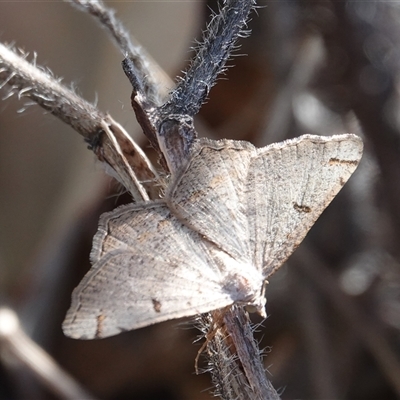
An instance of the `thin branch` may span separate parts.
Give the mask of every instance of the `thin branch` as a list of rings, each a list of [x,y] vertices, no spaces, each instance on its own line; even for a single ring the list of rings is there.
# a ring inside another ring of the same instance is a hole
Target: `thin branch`
[[[0,89],[7,85],[10,87],[9,92],[7,97],[14,94],[20,99],[24,97],[29,98],[73,128],[84,137],[88,143],[92,143],[101,131],[98,122],[105,118],[105,114],[100,112],[97,108],[83,99],[74,92],[61,84],[61,80],[54,77],[50,71],[36,66],[36,59],[31,63],[26,60],[29,55],[20,51],[21,55],[19,55],[11,49],[0,43]]]
[[[8,97],[14,94],[20,99],[28,98],[66,123],[83,136],[99,159],[114,171],[113,175],[130,191],[135,200],[139,201],[151,198],[158,198],[160,187],[156,184],[159,180],[157,173],[141,149],[130,137],[123,128],[114,121],[110,116],[103,113],[94,106],[80,97],[73,91],[61,84],[61,80],[54,77],[51,72],[36,65],[36,59],[31,63],[26,60],[27,54],[18,55],[11,49],[0,43],[0,89],[7,85],[9,86]],[[120,150],[114,146],[110,132],[117,136],[120,144]],[[132,174],[136,174],[134,181]],[[109,129],[105,129],[106,125]]]
[[[29,338],[21,328],[19,322],[17,315],[11,310],[7,308],[0,308],[0,344],[2,348],[1,354],[3,363],[11,370],[15,369],[15,358],[26,367],[50,390],[57,396],[63,399],[70,400],[83,399],[94,400],[94,397],[89,394],[68,374],[39,346]],[[11,354],[14,359],[10,359]]]
[[[169,114],[180,114],[192,116],[198,113],[199,109],[205,101],[212,86],[214,85],[218,75],[224,72],[226,63],[235,48],[238,37],[248,35],[243,29],[246,25],[247,20],[251,11],[255,6],[254,0],[226,0],[225,4],[218,14],[214,15],[203,36],[202,42],[198,45],[197,52],[190,66],[176,88],[173,92],[169,101],[164,107],[164,113]]]
[[[287,136],[288,131],[293,119],[293,98],[307,88],[318,67],[323,60],[324,56],[323,44],[319,36],[314,35],[308,35],[303,39],[287,77],[282,85],[273,102],[265,114],[264,125],[261,129],[262,134],[256,144],[261,147],[274,142],[284,140]],[[267,96],[265,92],[264,97]]]
[[[290,294],[296,299],[295,304],[295,313],[301,316],[300,321],[300,332],[302,336],[308,362],[305,368],[309,373],[309,379],[310,385],[313,391],[314,398],[321,399],[337,399],[341,397],[338,393],[342,393],[335,378],[334,367],[332,362],[335,352],[332,345],[329,340],[327,335],[323,307],[323,297],[303,274],[299,273],[299,280]]]
[[[141,82],[145,95],[156,105],[161,105],[170,88],[174,87],[174,83],[157,63],[135,39],[131,37],[128,31],[123,25],[115,16],[115,11],[105,6],[101,0],[63,0],[74,5],[79,9],[88,13],[94,17],[102,28],[106,29],[124,56],[132,61],[136,69],[137,77]]]
[[[159,155],[160,163],[167,172],[169,169],[165,160],[163,152],[160,147],[157,132],[157,128],[159,119],[157,109],[153,101],[147,96],[144,88],[144,84],[140,76],[140,72],[137,68],[134,61],[130,58],[125,58],[122,63],[122,67],[125,74],[131,83],[133,90],[131,96],[131,104],[136,116],[136,118],[149,142]]]

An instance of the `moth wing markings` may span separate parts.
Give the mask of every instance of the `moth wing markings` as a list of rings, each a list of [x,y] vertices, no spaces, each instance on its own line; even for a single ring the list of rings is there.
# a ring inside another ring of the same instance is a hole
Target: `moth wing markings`
[[[254,263],[263,273],[266,278],[279,268],[298,246],[322,212],[326,208],[355,170],[361,158],[363,145],[361,139],[354,135],[347,134],[324,138],[312,135],[305,135],[298,138],[259,149],[257,157],[253,158],[248,177],[247,199],[250,239]]]
[[[222,289],[224,276],[207,250],[207,245],[198,234],[180,223],[169,211],[165,205],[157,203],[141,209],[136,207],[126,207],[113,214],[117,220],[121,215],[135,227],[132,231],[137,233],[129,238],[129,248],[112,250],[104,254],[93,266],[72,294],[72,303],[63,324],[64,333],[68,336],[89,339],[114,335],[122,331],[135,329],[148,325],[170,319],[193,315],[223,307],[233,303],[232,295]],[[150,232],[153,236],[143,238],[143,231]],[[136,227],[137,219],[141,221],[142,227]],[[109,232],[113,233],[115,227]]]

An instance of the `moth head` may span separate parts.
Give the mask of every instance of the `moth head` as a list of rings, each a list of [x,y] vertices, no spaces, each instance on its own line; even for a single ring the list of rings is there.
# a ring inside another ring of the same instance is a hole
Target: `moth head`
[[[265,307],[266,303],[266,298],[262,290],[257,297],[258,298],[254,298],[252,303],[245,306],[246,310],[250,313],[258,313],[262,318],[266,318],[267,316]]]

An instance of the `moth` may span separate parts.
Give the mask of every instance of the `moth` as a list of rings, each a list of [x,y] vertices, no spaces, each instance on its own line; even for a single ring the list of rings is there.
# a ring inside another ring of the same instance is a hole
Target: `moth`
[[[72,303],[63,324],[64,333],[69,337],[85,339],[102,338],[163,321],[207,312],[234,304],[249,306],[265,317],[265,282],[278,269],[300,244],[313,224],[354,172],[362,156],[363,145],[360,137],[350,134],[327,137],[308,135],[259,148],[245,141],[196,139],[187,160],[171,179],[163,199],[126,205],[102,215],[91,253],[92,267],[72,294]]]

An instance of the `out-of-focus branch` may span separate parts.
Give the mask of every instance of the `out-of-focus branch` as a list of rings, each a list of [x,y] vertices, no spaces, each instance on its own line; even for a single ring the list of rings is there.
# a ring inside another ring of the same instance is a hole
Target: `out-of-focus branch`
[[[84,137],[89,146],[101,161],[111,168],[111,172],[131,193],[135,200],[144,200],[158,197],[160,188],[156,183],[158,179],[157,173],[139,146],[135,144],[126,131],[109,116],[101,112],[94,106],[60,83],[60,79],[54,77],[51,72],[37,66],[35,58],[32,64],[26,60],[27,54],[19,55],[11,49],[0,43],[0,88],[8,85],[8,97],[14,94],[20,99],[27,98],[33,101],[69,125]],[[120,148],[116,148],[112,135],[118,138]]]
[[[320,37],[314,34],[305,37],[300,47],[288,76],[274,100],[265,118],[264,127],[262,130],[262,135],[258,140],[257,144],[261,147],[273,142],[283,140],[287,137],[287,132],[293,118],[293,99],[303,90],[309,85],[311,79],[314,75],[317,68],[322,62],[324,55],[323,43]]]
[[[335,379],[334,366],[332,362],[333,356],[335,351],[328,339],[325,330],[323,308],[323,296],[310,284],[310,280],[300,273],[296,273],[296,281],[299,274],[300,276],[290,295],[296,298],[295,311],[300,317],[300,331],[303,337],[303,343],[305,344],[306,356],[309,361],[305,367],[308,371],[310,384],[313,390],[313,397],[317,399],[336,399],[341,398],[340,393],[344,393],[340,389]]]
[[[367,316],[344,294],[338,286],[337,282],[327,266],[323,262],[313,251],[307,248],[304,243],[296,251],[296,257],[293,257],[291,263],[296,263],[307,276],[312,279],[315,285],[329,300],[333,305],[347,321],[364,345],[370,352],[398,395],[400,397],[400,361],[396,358],[394,349],[391,349],[389,344],[384,335],[377,325],[371,323]]]
[[[77,8],[90,14],[99,22],[100,26],[107,30],[109,34],[123,54],[125,58],[129,58],[133,63],[136,69],[137,77],[142,83],[145,95],[156,105],[161,105],[169,90],[174,86],[173,82],[164,71],[156,62],[136,40],[130,36],[128,31],[123,25],[115,16],[115,11],[105,6],[101,0],[72,0],[72,4],[76,5]],[[64,0],[70,3],[70,0]]]
[[[40,347],[28,337],[20,327],[17,315],[11,310],[3,307],[0,311],[0,343],[2,359],[5,365],[12,370],[15,366],[10,355],[21,363],[26,367],[50,390],[57,396],[63,399],[69,400],[84,399],[95,399],[89,394],[68,374]]]

